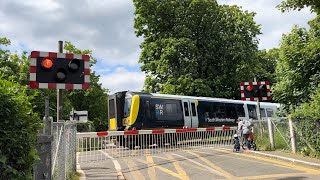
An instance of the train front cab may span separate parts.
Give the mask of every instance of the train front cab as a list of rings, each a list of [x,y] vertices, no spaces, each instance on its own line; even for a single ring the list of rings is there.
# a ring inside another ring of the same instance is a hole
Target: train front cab
[[[109,95],[108,100],[108,115],[109,127],[108,129],[112,131],[121,130],[122,130],[123,126],[122,124],[122,120],[124,116],[124,104],[126,93],[125,91],[121,92],[118,92],[112,95]]]
[[[135,124],[139,113],[140,103],[140,96],[137,94],[125,91],[121,92],[118,92],[112,95],[110,95],[108,99],[109,103],[109,110],[108,114],[109,126],[109,130],[114,131],[121,131],[123,130],[132,128],[131,126]]]

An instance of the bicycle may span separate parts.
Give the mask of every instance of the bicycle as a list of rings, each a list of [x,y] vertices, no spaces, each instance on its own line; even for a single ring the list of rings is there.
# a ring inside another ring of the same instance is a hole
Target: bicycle
[[[249,147],[246,147],[250,149],[248,150],[252,150],[256,151],[257,149],[256,143],[255,142],[253,138],[253,133],[251,133],[248,138],[249,143]],[[245,145],[245,140],[243,136],[242,137],[241,141],[242,140],[241,146],[243,150],[246,150]]]
[[[256,151],[257,149],[257,148],[256,144],[254,140],[250,140],[252,141],[249,141],[250,146],[249,147],[248,146],[249,150],[253,150]],[[245,150],[246,150],[244,141],[242,144],[242,149]]]

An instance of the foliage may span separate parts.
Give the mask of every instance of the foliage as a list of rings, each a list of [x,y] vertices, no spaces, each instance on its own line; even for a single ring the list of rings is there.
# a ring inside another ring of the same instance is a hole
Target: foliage
[[[91,121],[89,121],[85,123],[77,123],[77,132],[90,132],[94,131],[93,122]]]
[[[273,129],[273,134],[275,149],[283,151],[284,150],[289,150],[290,148],[287,143],[289,142],[289,136],[288,138],[289,132],[288,123],[286,120],[282,120],[274,118],[272,119]],[[258,125],[259,124],[255,124],[255,131],[256,131],[254,135],[258,149],[261,150],[265,151],[271,150],[271,146],[267,122],[265,121],[266,122],[261,122],[262,127],[262,135]]]
[[[310,99],[310,94],[314,93],[318,86],[320,82],[320,56],[319,52],[320,52],[319,24],[314,24],[310,23],[311,27],[308,32],[306,29],[295,26],[289,34],[283,36],[279,50],[279,59],[276,70],[277,76],[277,83],[273,87],[273,97],[281,103],[285,104],[287,109],[292,110],[301,103],[306,102]]]
[[[290,116],[294,119],[295,129],[297,136],[297,149],[306,155],[314,155],[320,157],[320,132],[318,131],[320,127],[320,113],[319,115],[320,89],[319,87],[320,83],[320,62],[320,19],[319,15],[314,20],[309,21],[310,29],[308,30],[295,26],[289,34],[283,36],[279,50],[279,58],[276,69],[276,79],[277,83],[273,87],[273,97],[281,103],[285,105],[285,107],[291,115]],[[288,0],[281,3],[278,7],[283,11],[294,9],[300,10],[305,7],[311,7],[311,10],[319,14],[320,6],[320,1],[310,0]]]
[[[38,158],[36,151],[34,147],[37,138],[37,134],[40,127],[40,120],[38,116],[34,111],[31,102],[34,96],[31,96],[26,93],[27,89],[21,86],[17,83],[11,80],[6,80],[7,78],[4,74],[0,73],[0,148],[0,179],[32,179],[32,166]]]
[[[97,131],[102,131],[107,130],[108,106],[108,90],[102,87],[102,85],[99,81],[100,76],[96,75],[94,71],[91,73],[91,77],[90,88],[87,90],[74,90],[68,91],[67,96],[68,100],[70,101],[70,105],[77,110],[88,110],[88,119],[93,122],[94,128]],[[90,55],[90,60],[91,66],[96,63],[96,59],[92,57],[92,51],[88,50],[81,50],[77,48],[70,42],[65,42],[64,48],[68,53],[81,54],[86,54]]]
[[[239,87],[239,82],[252,80],[257,71],[256,64],[258,64],[257,48],[258,40],[256,36],[260,34],[260,28],[253,20],[255,13],[250,13],[246,11],[242,11],[238,6],[219,6],[215,0],[188,0],[184,1],[176,0],[171,1],[157,0],[134,0],[135,9],[135,21],[134,26],[136,30],[136,35],[144,37],[144,41],[141,45],[142,50],[139,62],[142,63],[141,70],[147,74],[143,91],[187,95],[225,97],[240,98]]]
[[[313,12],[320,13],[320,1],[318,0],[285,0],[287,1],[283,1],[280,5],[276,6],[283,12],[291,10],[300,10],[306,7],[310,7]]]
[[[311,100],[307,102],[302,104],[294,110],[296,111],[292,113],[292,118],[294,118],[297,129],[299,131],[300,137],[304,137],[304,141],[300,140],[300,149],[304,152],[310,153],[310,151],[314,152],[314,153],[318,152],[317,156],[320,157],[320,103],[320,88],[318,88],[316,92],[316,93],[311,96]]]
[[[277,62],[279,58],[279,49],[275,48],[267,50],[260,50],[257,55],[259,63],[256,64],[256,68],[258,73],[256,75],[257,81],[261,80],[262,81],[267,80],[269,81],[271,86],[276,82],[275,78],[275,73]]]

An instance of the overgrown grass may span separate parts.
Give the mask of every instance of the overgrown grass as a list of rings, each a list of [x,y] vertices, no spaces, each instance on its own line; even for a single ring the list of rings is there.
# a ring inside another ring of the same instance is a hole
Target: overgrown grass
[[[255,138],[257,146],[259,150],[271,150],[271,146],[270,142],[269,135],[268,131],[264,131],[261,137],[260,132],[256,133]],[[274,133],[274,139],[275,149],[278,150],[290,150],[290,148],[287,144],[289,142],[286,136],[283,135],[281,136],[280,132],[279,132],[275,130]],[[284,137],[285,139],[282,138]],[[286,142],[287,140],[287,143]]]
[[[72,176],[71,176],[70,180],[79,180],[81,175],[81,173],[77,172]]]

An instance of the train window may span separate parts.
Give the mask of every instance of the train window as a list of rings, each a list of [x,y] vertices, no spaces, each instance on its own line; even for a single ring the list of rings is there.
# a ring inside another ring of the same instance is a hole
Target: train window
[[[127,98],[126,96],[125,100],[124,109],[124,117],[128,117],[130,114],[131,103],[132,99],[131,98]]]
[[[147,119],[151,118],[150,107],[150,102],[149,101],[145,101],[145,107],[146,105],[145,110],[146,117],[149,118]]]
[[[265,108],[260,108],[260,113],[261,117],[266,117]]]
[[[237,118],[237,115],[236,108],[235,104],[226,104],[226,117],[229,118],[233,119]]]
[[[198,105],[197,110],[199,121],[208,122],[208,119],[214,118],[212,117],[211,106],[211,102],[200,101]]]
[[[273,115],[274,114],[273,109],[271,109],[267,108],[267,115],[268,117],[272,117]]]
[[[109,102],[109,115],[110,117],[109,116],[110,119],[115,118],[115,108],[114,99],[110,99]]]
[[[213,111],[214,117],[219,118],[226,118],[226,111],[224,103],[214,103],[213,107]]]
[[[177,105],[175,104],[166,104],[166,115],[169,116],[173,116],[177,115]]]
[[[257,119],[256,105],[247,105],[248,108],[249,118],[256,119]]]
[[[192,115],[192,116],[196,116],[196,112],[195,103],[191,103]]]
[[[189,114],[188,103],[186,102],[184,102],[185,116],[189,116]]]
[[[243,105],[244,104],[236,104],[237,116],[240,117],[245,117],[245,111]]]

